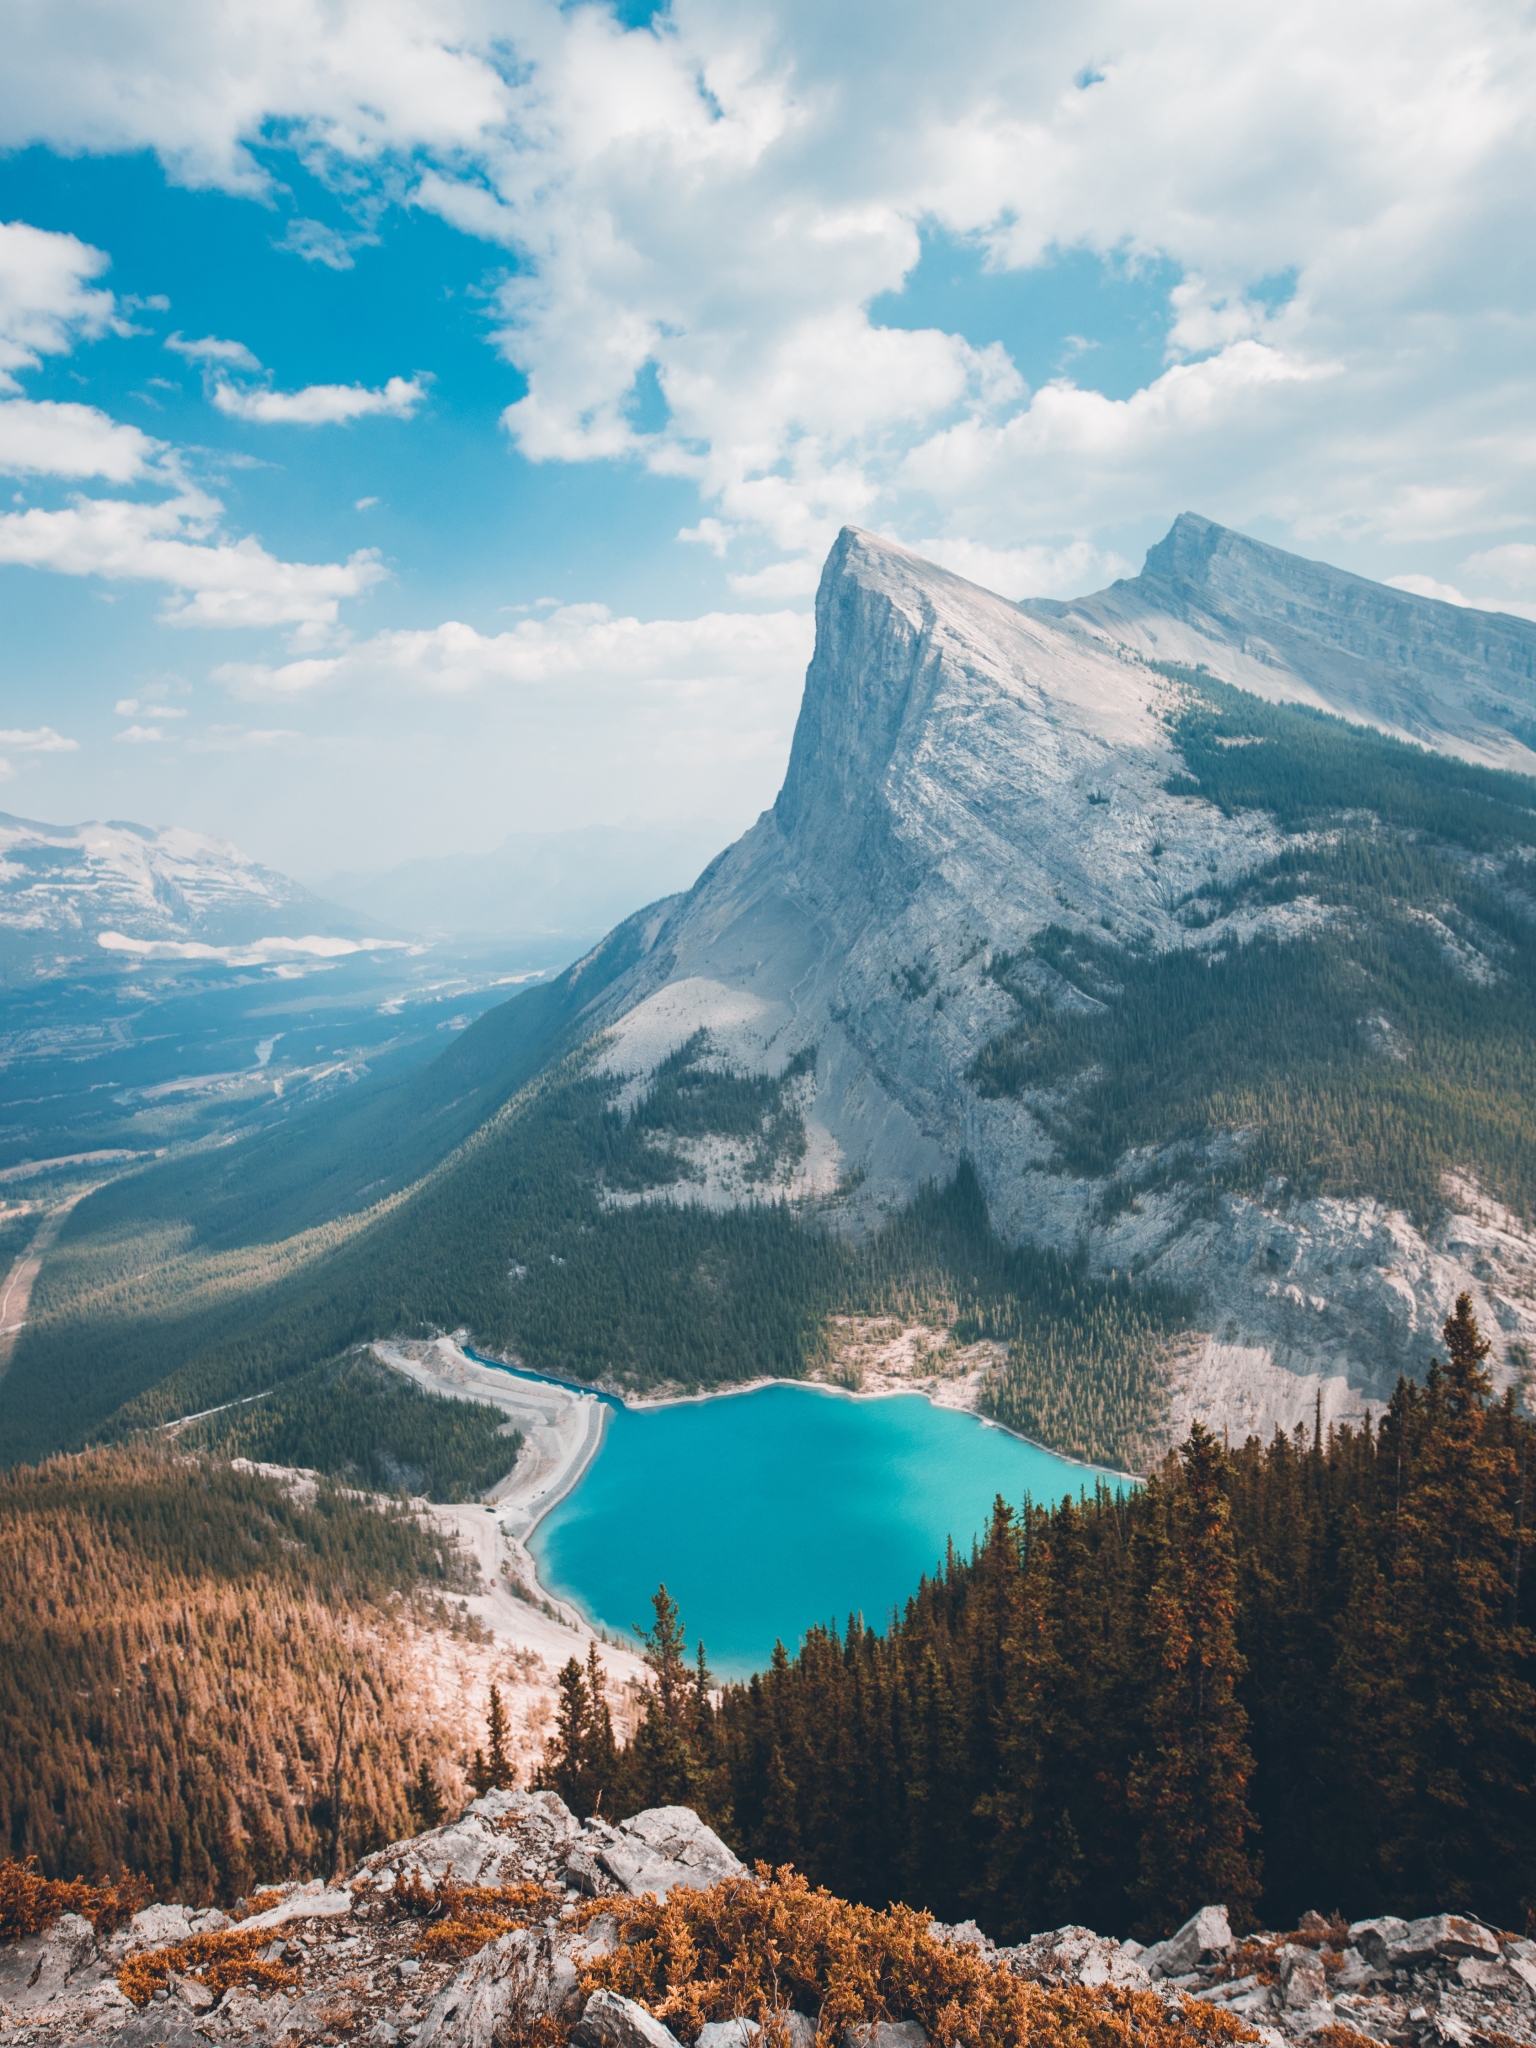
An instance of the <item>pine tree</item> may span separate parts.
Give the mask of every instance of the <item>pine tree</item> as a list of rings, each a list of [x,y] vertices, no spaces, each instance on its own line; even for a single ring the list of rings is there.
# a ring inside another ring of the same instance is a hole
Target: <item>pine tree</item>
[[[1145,1746],[1131,1777],[1130,1797],[1143,1819],[1138,1892],[1160,1927],[1172,1927],[1206,1900],[1222,1899],[1240,1922],[1251,1919],[1258,1895],[1258,1873],[1248,1845],[1256,1826],[1245,1796],[1254,1761],[1246,1745],[1247,1717],[1236,1695],[1244,1664],[1236,1642],[1236,1564],[1220,1444],[1197,1422],[1181,1454],[1181,1468],[1164,1492],[1166,1530],[1157,1532],[1144,1624],[1148,1672]]]
[[[558,1673],[555,1726],[535,1781],[538,1788],[555,1791],[578,1818],[587,1818],[589,1813],[585,1763],[590,1713],[588,1685],[581,1663],[571,1656]]]
[[[635,1623],[635,1633],[641,1637],[643,1659],[654,1676],[654,1693],[662,1718],[673,1728],[682,1728],[688,1722],[690,1688],[685,1634],[676,1603],[671,1599],[663,1582],[652,1599],[655,1620],[648,1631]]]
[[[407,1802],[422,1831],[440,1826],[445,1816],[445,1803],[429,1764],[424,1757],[419,1765],[416,1777],[407,1793]]]
[[[622,1765],[606,1695],[606,1675],[594,1640],[590,1643],[586,1668],[587,1718],[582,1759],[591,1814],[601,1813],[605,1795],[611,1812],[617,1810],[616,1796],[622,1781]]]
[[[474,1755],[479,1774],[484,1777],[484,1790],[514,1788],[516,1781],[516,1770],[508,1752],[510,1728],[503,1700],[498,1687],[493,1683],[490,1689],[487,1722],[487,1751],[483,1759],[479,1750]]]
[[[1415,1890],[1451,1905],[1483,1910],[1500,1886],[1517,1882],[1532,1821],[1532,1777],[1536,1759],[1536,1671],[1530,1632],[1511,1622],[1508,1595],[1519,1476],[1515,1450],[1490,1403],[1492,1387],[1484,1362],[1490,1350],[1464,1292],[1443,1327],[1447,1361],[1434,1361],[1426,1380],[1421,1426],[1402,1503],[1396,1573],[1404,1626],[1399,1645],[1417,1718],[1415,1779],[1401,1805],[1394,1860]]]

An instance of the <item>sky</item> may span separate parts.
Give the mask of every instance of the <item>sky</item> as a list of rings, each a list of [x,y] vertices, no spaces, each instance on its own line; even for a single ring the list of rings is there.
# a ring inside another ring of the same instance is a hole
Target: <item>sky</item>
[[[1536,22],[1529,10],[1448,0],[1235,9],[1206,0],[920,6],[897,0],[549,4],[549,0],[9,0],[0,100],[0,810],[57,822],[107,816],[207,830],[302,878],[496,846],[510,831],[707,819],[739,832],[777,793],[801,691],[819,566],[842,523],[871,527],[1008,596],[1077,594],[1132,572],[1181,509],[1422,593],[1536,616]]]

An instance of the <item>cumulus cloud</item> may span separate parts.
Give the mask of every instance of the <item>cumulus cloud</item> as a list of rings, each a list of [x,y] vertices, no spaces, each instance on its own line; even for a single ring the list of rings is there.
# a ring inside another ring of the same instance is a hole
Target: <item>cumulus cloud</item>
[[[362,417],[383,416],[409,420],[428,394],[423,380],[392,377],[381,390],[358,386],[314,385],[292,393],[237,387],[220,380],[211,392],[214,405],[227,416],[262,424],[295,424],[308,426],[339,423]]]
[[[673,0],[656,29],[627,30],[607,9],[522,0],[488,11],[479,0],[242,1],[60,0],[17,10],[0,85],[0,144],[158,151],[175,178],[267,195],[273,175],[250,149],[280,136],[346,195],[399,195],[518,257],[499,297],[499,346],[527,380],[506,431],[532,460],[627,459],[694,484],[744,591],[796,590],[845,518],[997,551],[1059,547],[1190,502],[1237,521],[1260,509],[1295,537],[1490,537],[1527,518],[1536,450],[1506,426],[1536,405],[1532,279],[1507,253],[1524,245],[1535,164],[1536,20],[1491,0],[1302,0],[1277,14],[1202,1],[1150,10],[1115,0],[1029,14],[996,0],[969,8],[963,37],[934,9],[828,11],[813,0]],[[1063,385],[1029,393],[1004,352],[943,329],[882,329],[868,309],[917,263],[922,227],[1017,273],[1080,249],[1124,265],[1169,264],[1165,371],[1131,399]],[[310,261],[342,262],[350,240],[300,223],[288,232]]]
[[[58,573],[161,583],[170,589],[160,616],[175,625],[329,627],[336,623],[339,602],[367,590],[387,574],[373,549],[355,552],[345,563],[298,564],[273,557],[251,536],[232,542],[217,535],[222,506],[206,494],[187,488],[158,504],[78,497],[65,510],[30,509],[0,516],[0,563],[17,563]]]
[[[169,350],[201,365],[260,372],[260,361],[245,345],[235,340],[209,336],[194,340],[185,339],[178,331],[167,337],[164,345]]]
[[[109,266],[109,257],[68,234],[44,231],[19,221],[0,224],[0,391],[16,391],[15,371],[37,367],[43,355],[69,352],[79,341],[96,338],[119,320],[113,294],[90,283]]]
[[[711,613],[696,619],[643,621],[633,617],[613,617],[601,603],[563,606],[490,637],[457,620],[427,630],[382,632],[333,656],[297,660],[278,667],[232,663],[215,671],[215,678],[242,695],[294,698],[347,686],[389,686],[450,697],[490,690],[550,691],[574,685],[618,687],[626,694],[660,688],[695,702],[716,685],[745,677],[800,678],[811,650],[812,624],[803,613]]]
[[[79,742],[61,735],[50,726],[27,730],[0,730],[0,746],[19,752],[51,753],[77,751]]]
[[[120,485],[139,480],[163,446],[132,426],[115,421],[94,406],[10,398],[0,400],[0,473],[79,477],[98,476]]]

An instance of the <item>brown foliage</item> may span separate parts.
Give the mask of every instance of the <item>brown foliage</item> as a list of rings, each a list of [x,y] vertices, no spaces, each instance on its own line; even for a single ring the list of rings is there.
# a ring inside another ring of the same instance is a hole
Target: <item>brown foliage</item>
[[[146,1874],[160,1896],[225,1903],[263,1883],[317,1869],[335,1834],[332,1798],[338,1684],[351,1673],[343,1780],[343,1851],[353,1856],[413,1831],[405,1788],[422,1761],[452,1778],[448,1730],[424,1726],[409,1664],[408,1593],[432,1556],[418,1526],[338,1496],[295,1505],[270,1478],[183,1456],[137,1449],[92,1452],[0,1475],[0,1838],[56,1878],[82,1871],[103,1882],[124,1866]]]
[[[844,2024],[895,2018],[919,2020],[936,2048],[996,2048],[1027,2041],[1031,2048],[1196,2048],[1259,2038],[1233,2016],[1189,2000],[1174,2014],[1155,1995],[1114,1990],[1048,1989],[1021,1980],[971,1947],[947,1945],[931,1934],[928,1916],[901,1905],[882,1911],[849,1903],[810,1885],[787,1865],[775,1871],[760,1863],[757,1883],[733,1878],[704,1891],[679,1889],[667,1900],[599,1900],[584,1910],[586,1919],[610,1913],[619,1921],[620,1945],[594,1963],[582,1982],[586,1993],[602,1985],[636,1999],[688,2040],[706,2023],[745,2014],[773,2032],[775,2016],[793,2008],[816,2013],[820,2038],[831,2041]]]
[[[79,1878],[67,1881],[46,1878],[37,1871],[35,1856],[21,1862],[9,1857],[0,1862],[0,1941],[43,1933],[67,1910],[87,1918],[99,1934],[109,1934],[150,1901],[151,1889],[144,1879],[124,1873],[116,1884],[93,1884]]]
[[[123,1993],[138,2006],[147,2004],[156,1990],[166,1988],[173,1973],[188,1976],[217,1996],[237,1984],[268,1990],[289,1988],[298,1982],[295,1973],[276,1960],[263,1960],[261,1952],[274,1944],[272,1929],[249,1930],[237,1927],[225,1931],[195,1935],[182,1942],[132,1956],[120,1966],[116,1978]]]
[[[555,1913],[564,1898],[531,1881],[511,1887],[460,1886],[449,1880],[442,1881],[432,1896],[432,1918],[416,1943],[418,1953],[431,1957],[466,1957],[507,1932],[526,1927]]]

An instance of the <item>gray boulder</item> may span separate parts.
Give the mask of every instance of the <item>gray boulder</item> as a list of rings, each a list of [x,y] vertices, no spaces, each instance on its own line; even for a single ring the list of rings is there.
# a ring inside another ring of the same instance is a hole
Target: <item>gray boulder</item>
[[[926,2030],[916,2021],[878,2021],[844,2026],[840,2038],[841,2048],[928,2048]]]
[[[510,1886],[527,1880],[554,1881],[582,1829],[558,1795],[548,1792],[494,1791],[473,1802],[458,1819],[367,1857],[348,1880],[355,1889],[362,1880],[385,1892],[413,1874],[431,1888],[446,1878],[463,1885]]]
[[[1014,1975],[1051,1986],[1078,1985],[1093,1988],[1109,1985],[1130,1989],[1148,1989],[1150,1979],[1139,1951],[1110,1937],[1102,1936],[1085,1927],[1071,1925],[1033,1936],[1028,1942],[999,1953]]]
[[[818,2029],[816,2020],[806,2014],[796,2010],[783,2010],[774,2015],[772,2026],[781,2033],[789,2048],[812,2048]]]
[[[739,2016],[725,2021],[707,2023],[701,2027],[694,2048],[751,2048],[762,2030],[758,2022],[745,2016]]]
[[[1281,1999],[1285,2008],[1292,2011],[1307,2008],[1327,1997],[1327,1979],[1321,1955],[1316,1950],[1286,1943],[1278,1952]]]
[[[592,1994],[571,2037],[572,2048],[682,2048],[675,2036],[639,2003],[606,1989],[599,1989]]]
[[[1143,1952],[1139,1959],[1140,1965],[1151,1979],[1179,1977],[1193,1971],[1201,1962],[1229,1953],[1234,1943],[1225,1905],[1203,1906],[1171,1936]]]
[[[417,2040],[417,2048],[492,2048],[492,2043],[535,2017],[564,2014],[576,2005],[578,1969],[570,1948],[543,1930],[523,1929],[507,1933],[471,1957],[431,2005]]]
[[[1407,1922],[1389,1915],[1351,1925],[1351,1938],[1374,1970],[1413,1968],[1438,1955],[1454,1959],[1468,1956],[1501,1957],[1498,1938],[1478,1922],[1458,1915],[1438,1914]]]
[[[593,1895],[616,1888],[632,1896],[652,1894],[663,1900],[679,1885],[704,1889],[723,1879],[746,1876],[746,1868],[720,1838],[688,1808],[673,1806],[645,1810],[614,1827],[591,1822],[564,1861],[567,1880]]]
[[[92,1924],[77,1913],[64,1913],[44,1934],[0,1945],[0,2013],[14,2019],[32,2013],[66,1991],[93,1984],[105,1974],[105,1966],[98,1961]],[[113,1986],[107,2003],[126,2004]]]

